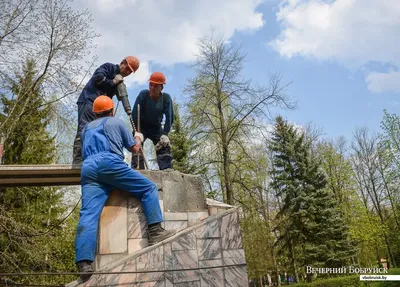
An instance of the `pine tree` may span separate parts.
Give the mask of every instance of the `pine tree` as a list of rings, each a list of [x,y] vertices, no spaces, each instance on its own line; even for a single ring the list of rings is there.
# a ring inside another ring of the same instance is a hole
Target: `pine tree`
[[[274,132],[269,146],[273,154],[271,171],[272,177],[271,187],[275,189],[276,194],[281,201],[280,209],[277,215],[278,224],[277,229],[279,236],[277,242],[281,249],[281,253],[287,252],[297,283],[299,279],[299,267],[305,270],[306,266],[342,267],[351,254],[351,248],[348,240],[347,227],[340,212],[336,207],[335,201],[333,196],[326,187],[326,179],[321,169],[320,162],[312,151],[312,142],[308,140],[304,133],[296,131],[293,125],[288,124],[281,117],[277,117]],[[309,281],[312,278],[308,276]]]
[[[172,128],[172,132],[170,134],[171,145],[172,145],[171,151],[173,160],[172,163],[174,169],[179,171],[183,173],[189,173],[189,165],[188,161],[189,149],[190,149],[188,140],[187,135],[183,129],[181,124],[181,120],[179,110],[179,105],[174,101],[173,105],[174,111],[174,120]]]
[[[190,174],[202,174],[206,171],[204,169],[198,168],[196,166],[191,160],[190,154],[194,144],[189,138],[187,130],[181,122],[181,116],[179,107],[179,103],[174,102],[174,121],[171,133],[169,134],[171,142],[172,163],[173,168],[183,173]]]
[[[73,233],[70,226],[64,224],[63,229],[60,225],[60,220],[65,214],[66,209],[61,201],[63,194],[53,187],[30,187],[6,188],[2,187],[0,192],[0,249],[4,253],[0,257],[0,269],[5,272],[52,271],[70,270],[73,266],[73,250],[71,246]],[[50,106],[45,104],[40,86],[34,90],[32,84],[35,79],[35,63],[32,59],[24,65],[22,74],[16,75],[16,81],[11,83],[9,93],[0,94],[0,100],[3,108],[0,114],[0,124],[7,118],[19,113],[20,106],[15,103],[27,102],[27,108],[20,118],[12,118],[15,127],[5,143],[3,159],[3,164],[9,165],[20,164],[48,164],[53,162],[55,154],[54,138],[49,133],[47,129],[51,116]],[[56,282],[67,278],[42,278],[22,277],[10,279],[23,283],[33,282],[40,283]],[[63,233],[64,227],[68,234]]]

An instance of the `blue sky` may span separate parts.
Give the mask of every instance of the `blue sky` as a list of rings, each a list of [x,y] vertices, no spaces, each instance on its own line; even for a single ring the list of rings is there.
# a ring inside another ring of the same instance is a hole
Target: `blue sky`
[[[143,64],[138,74],[128,78],[130,99],[132,103],[142,88],[147,88],[148,73],[159,70],[167,75],[167,84],[164,90],[181,102],[183,89],[187,78],[193,74],[187,66],[193,59],[196,38],[209,31],[209,26],[214,26],[230,40],[242,44],[242,52],[247,55],[242,76],[261,84],[268,81],[269,73],[280,72],[284,77],[284,83],[292,82],[286,93],[299,104],[295,111],[278,111],[289,120],[297,124],[304,125],[311,122],[321,128],[327,137],[345,136],[349,141],[356,127],[366,126],[378,133],[384,109],[397,114],[399,109],[400,75],[398,71],[400,56],[397,51],[400,21],[400,1],[394,0],[290,0],[286,1],[272,0],[222,0],[216,4],[212,1],[193,0],[190,6],[183,0],[160,1],[153,0],[141,1],[116,0],[112,1],[103,0],[91,6],[92,0],[81,0],[95,16],[95,29],[103,35],[98,42],[99,62],[116,62],[127,53],[138,56]],[[103,23],[122,10],[127,11],[131,20],[123,28],[110,21],[106,27]],[[121,40],[125,48],[117,47],[110,43]],[[117,34],[115,29],[122,29]]]

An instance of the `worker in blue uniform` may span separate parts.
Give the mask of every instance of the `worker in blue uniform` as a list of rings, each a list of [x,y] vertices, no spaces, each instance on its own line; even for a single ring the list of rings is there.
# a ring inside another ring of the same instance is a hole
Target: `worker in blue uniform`
[[[168,135],[171,129],[174,117],[173,104],[171,97],[168,93],[162,92],[166,79],[162,72],[155,72],[150,76],[149,83],[149,89],[142,90],[136,99],[133,109],[132,117],[136,126],[138,126],[137,106],[140,105],[140,120],[141,132],[144,136],[144,141],[148,138],[152,141],[155,147],[156,151],[157,162],[160,170],[172,168],[172,158],[170,141]],[[132,168],[137,169],[138,163],[138,155],[133,153],[131,163]],[[144,160],[142,154],[139,155],[139,169],[144,169]],[[165,122],[162,128],[162,121],[165,114]]]
[[[105,63],[96,69],[94,73],[82,91],[77,101],[78,111],[78,124],[76,136],[74,141],[73,154],[73,164],[82,164],[81,145],[80,139],[82,130],[86,124],[94,120],[96,117],[92,110],[94,100],[100,95],[105,95],[111,98],[115,95],[117,85],[123,81],[123,78],[129,76],[132,72],[135,73],[139,67],[140,64],[138,59],[133,56],[127,56],[122,60],[120,64]]]
[[[110,192],[115,188],[129,192],[141,201],[148,226],[148,244],[153,245],[175,234],[176,230],[166,230],[161,227],[162,215],[159,203],[158,192],[156,185],[140,173],[132,169],[124,161],[123,147],[132,152],[138,152],[144,135],[136,132],[134,136],[122,121],[114,117],[114,103],[110,97],[101,95],[93,102],[93,111],[97,118],[85,126],[82,132],[82,152],[83,162],[81,171],[82,205],[80,211],[80,217],[76,232],[75,244],[76,256],[76,263],[80,272],[90,273],[82,276],[82,280],[87,280],[93,271],[91,264],[94,259],[97,239],[98,223],[103,207]]]

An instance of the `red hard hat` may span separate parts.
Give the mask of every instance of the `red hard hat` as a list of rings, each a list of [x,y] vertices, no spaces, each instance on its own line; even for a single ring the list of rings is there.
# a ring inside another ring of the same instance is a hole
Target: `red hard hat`
[[[99,95],[95,100],[93,104],[93,112],[96,113],[102,113],[113,109],[114,108],[114,104],[111,98],[107,97],[109,96]]]
[[[124,60],[126,61],[131,71],[135,73],[139,67],[140,66],[140,62],[139,62],[138,58],[137,58],[134,56],[126,56]]]
[[[163,73],[159,72],[154,72],[150,77],[149,82],[156,84],[166,84],[166,79]]]

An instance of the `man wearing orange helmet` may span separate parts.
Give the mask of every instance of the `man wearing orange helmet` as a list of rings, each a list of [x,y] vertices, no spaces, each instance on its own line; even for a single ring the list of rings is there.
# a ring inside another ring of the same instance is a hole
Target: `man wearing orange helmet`
[[[141,131],[144,136],[144,141],[148,138],[152,141],[156,148],[157,161],[160,171],[172,167],[172,162],[171,147],[168,135],[169,132],[173,123],[174,114],[173,109],[173,104],[170,94],[162,92],[166,79],[162,72],[155,72],[150,76],[149,83],[149,89],[142,90],[139,94],[135,102],[132,115],[136,127],[138,123],[137,112],[137,106],[140,105],[140,117]],[[131,164],[132,168],[137,168],[137,154],[132,154],[132,159]],[[144,170],[144,161],[142,156],[140,154],[139,163],[139,168]],[[162,121],[165,114],[165,122],[162,128]]]
[[[175,234],[176,230],[166,230],[161,227],[162,215],[159,203],[158,192],[156,185],[142,174],[130,168],[124,161],[123,147],[132,152],[138,152],[144,137],[141,133],[137,133],[133,136],[131,132],[122,121],[114,117],[114,103],[110,97],[101,95],[93,102],[93,111],[97,119],[86,125],[82,132],[82,152],[83,162],[81,171],[82,203],[79,222],[76,231],[75,245],[76,255],[75,261],[80,272],[85,273],[80,278],[88,280],[93,270],[90,264],[94,261],[97,237],[98,223],[103,207],[110,192],[115,188],[129,192],[142,201],[142,205],[148,226],[148,244],[153,245]]]
[[[140,64],[138,59],[133,56],[128,56],[123,59],[119,65],[118,64],[106,63],[97,68],[91,78],[82,91],[77,101],[78,109],[78,123],[77,132],[74,143],[73,152],[73,164],[79,164],[82,162],[80,137],[82,130],[86,124],[92,121],[96,118],[94,113],[92,111],[93,101],[100,95],[105,95],[111,98],[115,95],[117,85],[123,81],[123,78],[129,76],[132,72],[135,73],[139,67]]]

